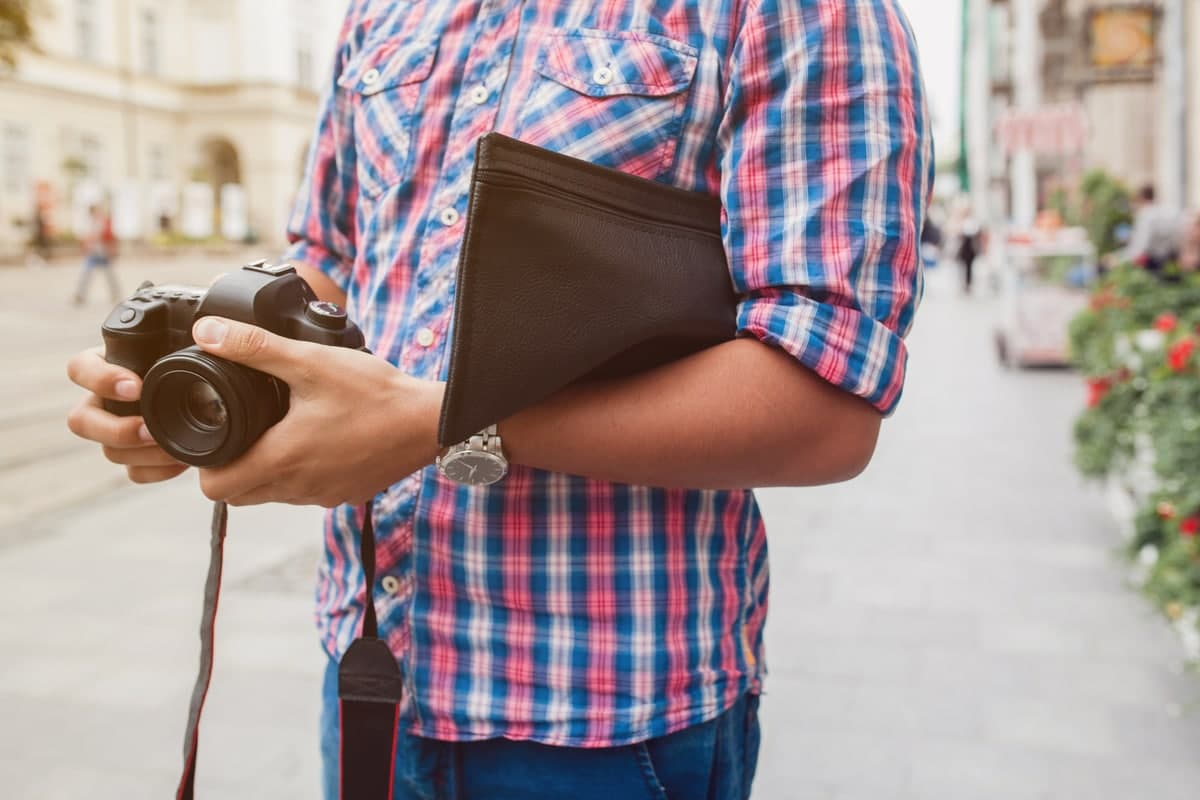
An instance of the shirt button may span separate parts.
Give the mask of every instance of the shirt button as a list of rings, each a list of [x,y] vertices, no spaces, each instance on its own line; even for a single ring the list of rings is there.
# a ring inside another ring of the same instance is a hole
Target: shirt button
[[[433,345],[435,339],[435,335],[433,331],[427,327],[422,327],[417,331],[416,338],[418,344],[423,347],[427,348]]]
[[[597,69],[594,71],[592,78],[595,83],[604,86],[610,84],[615,76],[613,72],[609,67],[605,66]]]
[[[369,86],[375,83],[380,78],[380,73],[378,69],[372,68],[367,71],[362,75],[361,80],[363,84]]]
[[[395,595],[399,593],[401,585],[399,579],[391,575],[389,575],[384,577],[381,581],[382,588],[390,595]]]
[[[481,105],[487,102],[490,94],[488,90],[485,86],[481,85],[473,89],[470,96],[472,102],[477,105]]]
[[[454,225],[460,220],[459,212],[453,207],[447,207],[441,211],[439,218],[443,225],[449,227]]]

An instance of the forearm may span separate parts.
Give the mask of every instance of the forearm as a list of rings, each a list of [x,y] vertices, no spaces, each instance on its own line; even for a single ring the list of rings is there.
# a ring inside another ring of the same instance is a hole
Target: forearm
[[[499,429],[508,455],[514,463],[623,483],[684,488],[729,488],[816,485],[846,480],[859,473],[871,458],[881,416],[864,401],[836,389],[780,351],[751,339],[738,339],[649,372],[624,379],[571,387],[541,404],[502,422]]]

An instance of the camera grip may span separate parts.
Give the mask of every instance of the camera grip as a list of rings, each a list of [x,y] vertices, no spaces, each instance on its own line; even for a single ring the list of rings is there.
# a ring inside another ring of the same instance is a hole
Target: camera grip
[[[105,345],[105,360],[109,363],[130,370],[142,378],[157,359],[157,348],[151,337],[126,333],[114,333],[106,330],[102,332]],[[105,410],[117,416],[136,416],[142,413],[139,401],[121,401],[104,398],[102,404]]]

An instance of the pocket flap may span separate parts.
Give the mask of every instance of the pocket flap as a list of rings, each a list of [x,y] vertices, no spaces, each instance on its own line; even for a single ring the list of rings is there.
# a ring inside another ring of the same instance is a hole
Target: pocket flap
[[[437,48],[437,39],[402,42],[383,41],[376,47],[365,46],[358,56],[351,61],[337,81],[339,86],[368,95],[401,85],[424,81],[431,71]]]
[[[537,63],[537,70],[546,77],[586,95],[597,97],[626,94],[660,96],[675,94],[687,88],[691,81],[697,64],[697,49],[688,45],[659,35],[642,32],[613,32],[589,29],[581,29],[553,35],[547,42]]]

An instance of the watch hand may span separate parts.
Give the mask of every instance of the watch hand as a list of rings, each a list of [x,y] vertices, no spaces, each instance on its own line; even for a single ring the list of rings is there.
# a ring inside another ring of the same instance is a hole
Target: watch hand
[[[468,477],[468,479],[474,478],[473,477],[478,468],[480,466],[476,464],[469,467],[470,471]]]

